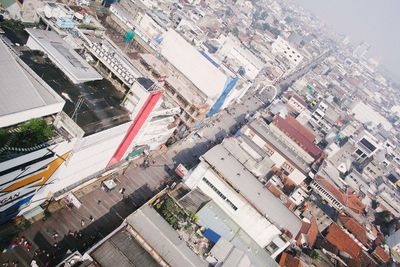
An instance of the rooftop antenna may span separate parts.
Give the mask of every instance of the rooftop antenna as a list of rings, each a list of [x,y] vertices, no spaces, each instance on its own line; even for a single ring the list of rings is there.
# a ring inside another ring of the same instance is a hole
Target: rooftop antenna
[[[75,123],[77,120],[77,118],[78,112],[82,105],[84,101],[83,96],[80,96],[76,104],[73,112],[71,116],[71,118]]]

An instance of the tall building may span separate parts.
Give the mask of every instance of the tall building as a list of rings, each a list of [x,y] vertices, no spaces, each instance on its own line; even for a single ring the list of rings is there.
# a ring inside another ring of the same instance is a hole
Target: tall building
[[[0,82],[0,171],[1,175],[0,196],[0,224],[9,220],[15,216],[23,209],[30,205],[34,197],[45,191],[48,185],[52,183],[59,169],[68,159],[71,153],[73,141],[71,136],[65,128],[57,124],[57,118],[64,106],[65,101],[45,83],[30,68],[8,49],[0,39],[0,57],[1,61]]]

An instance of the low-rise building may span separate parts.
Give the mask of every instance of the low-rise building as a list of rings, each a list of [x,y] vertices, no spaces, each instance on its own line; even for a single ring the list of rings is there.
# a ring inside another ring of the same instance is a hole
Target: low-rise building
[[[254,80],[264,66],[264,63],[255,55],[249,50],[242,45],[237,38],[231,35],[220,37],[219,42],[221,43],[221,47],[217,52],[218,57],[227,65],[229,66],[232,71],[237,72],[242,68],[244,73],[245,77],[250,80]]]
[[[287,41],[280,36],[278,36],[278,38],[273,42],[272,47],[272,52],[278,55],[283,57],[288,61],[290,68],[295,68],[302,62],[304,58],[296,48],[295,48]]]

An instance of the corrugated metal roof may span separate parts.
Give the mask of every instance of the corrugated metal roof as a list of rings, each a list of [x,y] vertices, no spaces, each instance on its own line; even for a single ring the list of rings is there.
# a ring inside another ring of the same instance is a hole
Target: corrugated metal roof
[[[130,233],[123,229],[111,237],[104,243],[93,252],[90,254],[93,259],[102,266],[116,266],[121,267],[144,266],[148,267],[159,266],[159,265],[147,251],[132,237]]]
[[[145,205],[127,217],[127,223],[155,250],[169,265],[179,267],[186,267],[193,266],[195,267],[208,266],[208,263],[203,260],[197,255],[186,245],[184,241],[179,238],[177,233],[154,209],[147,205]]]
[[[279,227],[286,229],[291,232],[292,236],[297,236],[302,224],[299,218],[294,214],[278,199],[259,182],[254,175],[249,172],[235,157],[222,145],[217,145],[202,156],[206,162],[207,162],[226,180],[236,189],[240,191],[240,194],[246,198],[251,204],[257,208],[259,212],[274,224]]]
[[[278,115],[274,117],[273,123],[290,138],[298,144],[308,153],[315,158],[319,157],[322,151],[315,145],[311,142],[297,130],[286,120],[281,117]]]

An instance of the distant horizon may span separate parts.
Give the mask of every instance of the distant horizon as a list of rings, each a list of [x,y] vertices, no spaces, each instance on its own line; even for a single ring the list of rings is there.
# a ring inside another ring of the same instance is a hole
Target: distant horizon
[[[400,1],[392,0],[381,1],[367,0],[353,0],[349,1],[343,0],[330,1],[316,0],[292,0],[313,13],[322,21],[331,27],[338,33],[343,34],[348,36],[352,44],[356,45],[363,41],[368,42],[371,46],[369,56],[379,61],[379,67],[390,73],[386,73],[396,82],[400,84],[400,35],[395,33],[399,32],[397,26],[400,25],[400,16],[397,14],[400,9]]]

